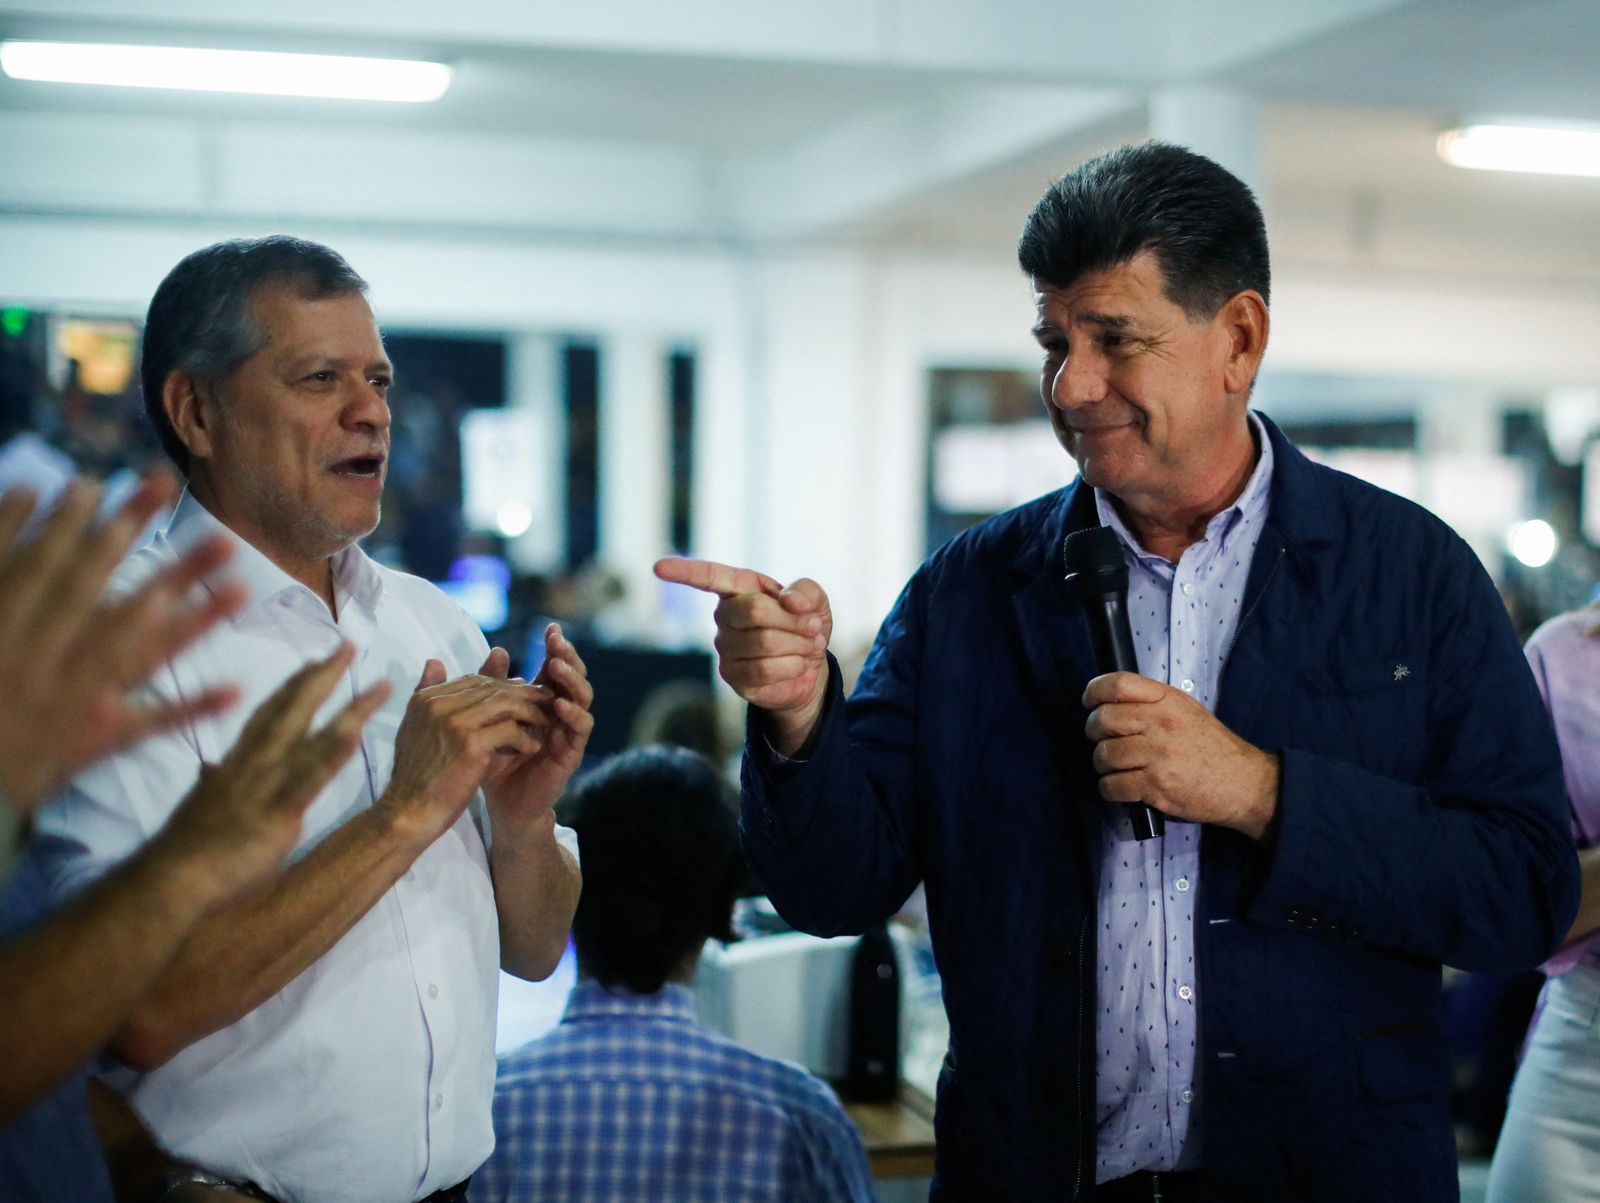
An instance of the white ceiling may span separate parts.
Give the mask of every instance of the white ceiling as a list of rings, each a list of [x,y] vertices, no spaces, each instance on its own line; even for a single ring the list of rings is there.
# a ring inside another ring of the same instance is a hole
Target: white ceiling
[[[435,106],[339,104],[0,82],[0,214],[133,214],[157,221],[208,219],[263,224],[301,219],[444,234],[462,230],[525,239],[580,238],[657,245],[736,241],[863,246],[981,256],[1006,255],[1025,211],[1052,177],[1095,149],[1146,135],[1152,95],[1197,85],[1260,101],[1261,181],[1279,263],[1600,284],[1600,181],[1497,176],[1446,168],[1432,153],[1436,132],[1462,117],[1495,114],[1600,120],[1600,1],[1584,0],[1154,0],[1117,6],[1078,0],[500,0],[58,0],[0,6],[0,35],[432,56],[456,66],[456,84]]]

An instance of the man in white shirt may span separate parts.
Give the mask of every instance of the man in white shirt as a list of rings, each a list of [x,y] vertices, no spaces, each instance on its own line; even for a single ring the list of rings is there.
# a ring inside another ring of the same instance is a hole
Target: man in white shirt
[[[76,890],[149,838],[199,771],[233,743],[243,716],[293,670],[346,640],[357,648],[338,700],[387,678],[395,692],[368,725],[361,747],[309,809],[296,859],[273,888],[207,919],[111,1047],[125,1067],[109,1075],[165,1147],[211,1176],[289,1203],[455,1199],[490,1150],[497,970],[536,980],[550,974],[564,949],[580,881],[571,833],[556,827],[552,805],[583,756],[592,696],[580,657],[553,624],[546,632],[547,663],[534,683],[506,679],[508,659],[433,585],[375,564],[355,544],[377,525],[389,443],[389,365],[360,277],[327,247],[277,236],[210,246],[181,261],[156,292],[147,319],[141,364],[147,410],[189,486],[168,528],[120,570],[124,586],[176,556],[191,540],[220,530],[237,541],[232,570],[249,595],[240,611],[156,678],[159,696],[183,700],[220,678],[242,683],[244,705],[147,743],[81,776],[42,826],[47,869],[57,892]]]

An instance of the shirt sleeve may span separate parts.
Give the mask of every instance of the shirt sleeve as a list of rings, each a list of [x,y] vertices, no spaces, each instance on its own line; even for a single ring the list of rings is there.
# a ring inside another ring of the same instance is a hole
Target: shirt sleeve
[[[803,1110],[798,1124],[801,1197],[828,1203],[872,1203],[876,1198],[871,1182],[865,1149],[859,1130],[846,1113],[831,1089],[821,1081],[813,1080],[806,1084],[818,1095],[814,1107]]]

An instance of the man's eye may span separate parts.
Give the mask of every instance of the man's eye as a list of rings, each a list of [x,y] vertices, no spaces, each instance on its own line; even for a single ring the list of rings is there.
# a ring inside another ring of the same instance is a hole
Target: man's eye
[[[334,378],[334,372],[327,370],[323,370],[308,374],[307,380],[318,383],[330,383]]]
[[[369,377],[369,383],[374,387],[382,391],[387,391],[391,386],[392,382],[389,378],[381,376]]]

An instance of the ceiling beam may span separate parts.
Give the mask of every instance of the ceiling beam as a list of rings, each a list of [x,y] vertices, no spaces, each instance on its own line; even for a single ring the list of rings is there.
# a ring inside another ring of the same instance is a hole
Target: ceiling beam
[[[1024,86],[972,88],[957,98],[929,107],[904,108],[867,115],[800,145],[773,150],[722,164],[714,172],[725,225],[751,238],[799,238],[825,231],[830,226],[857,220],[916,196],[1009,162],[1130,109],[1138,103],[1138,94],[1127,90]]]

